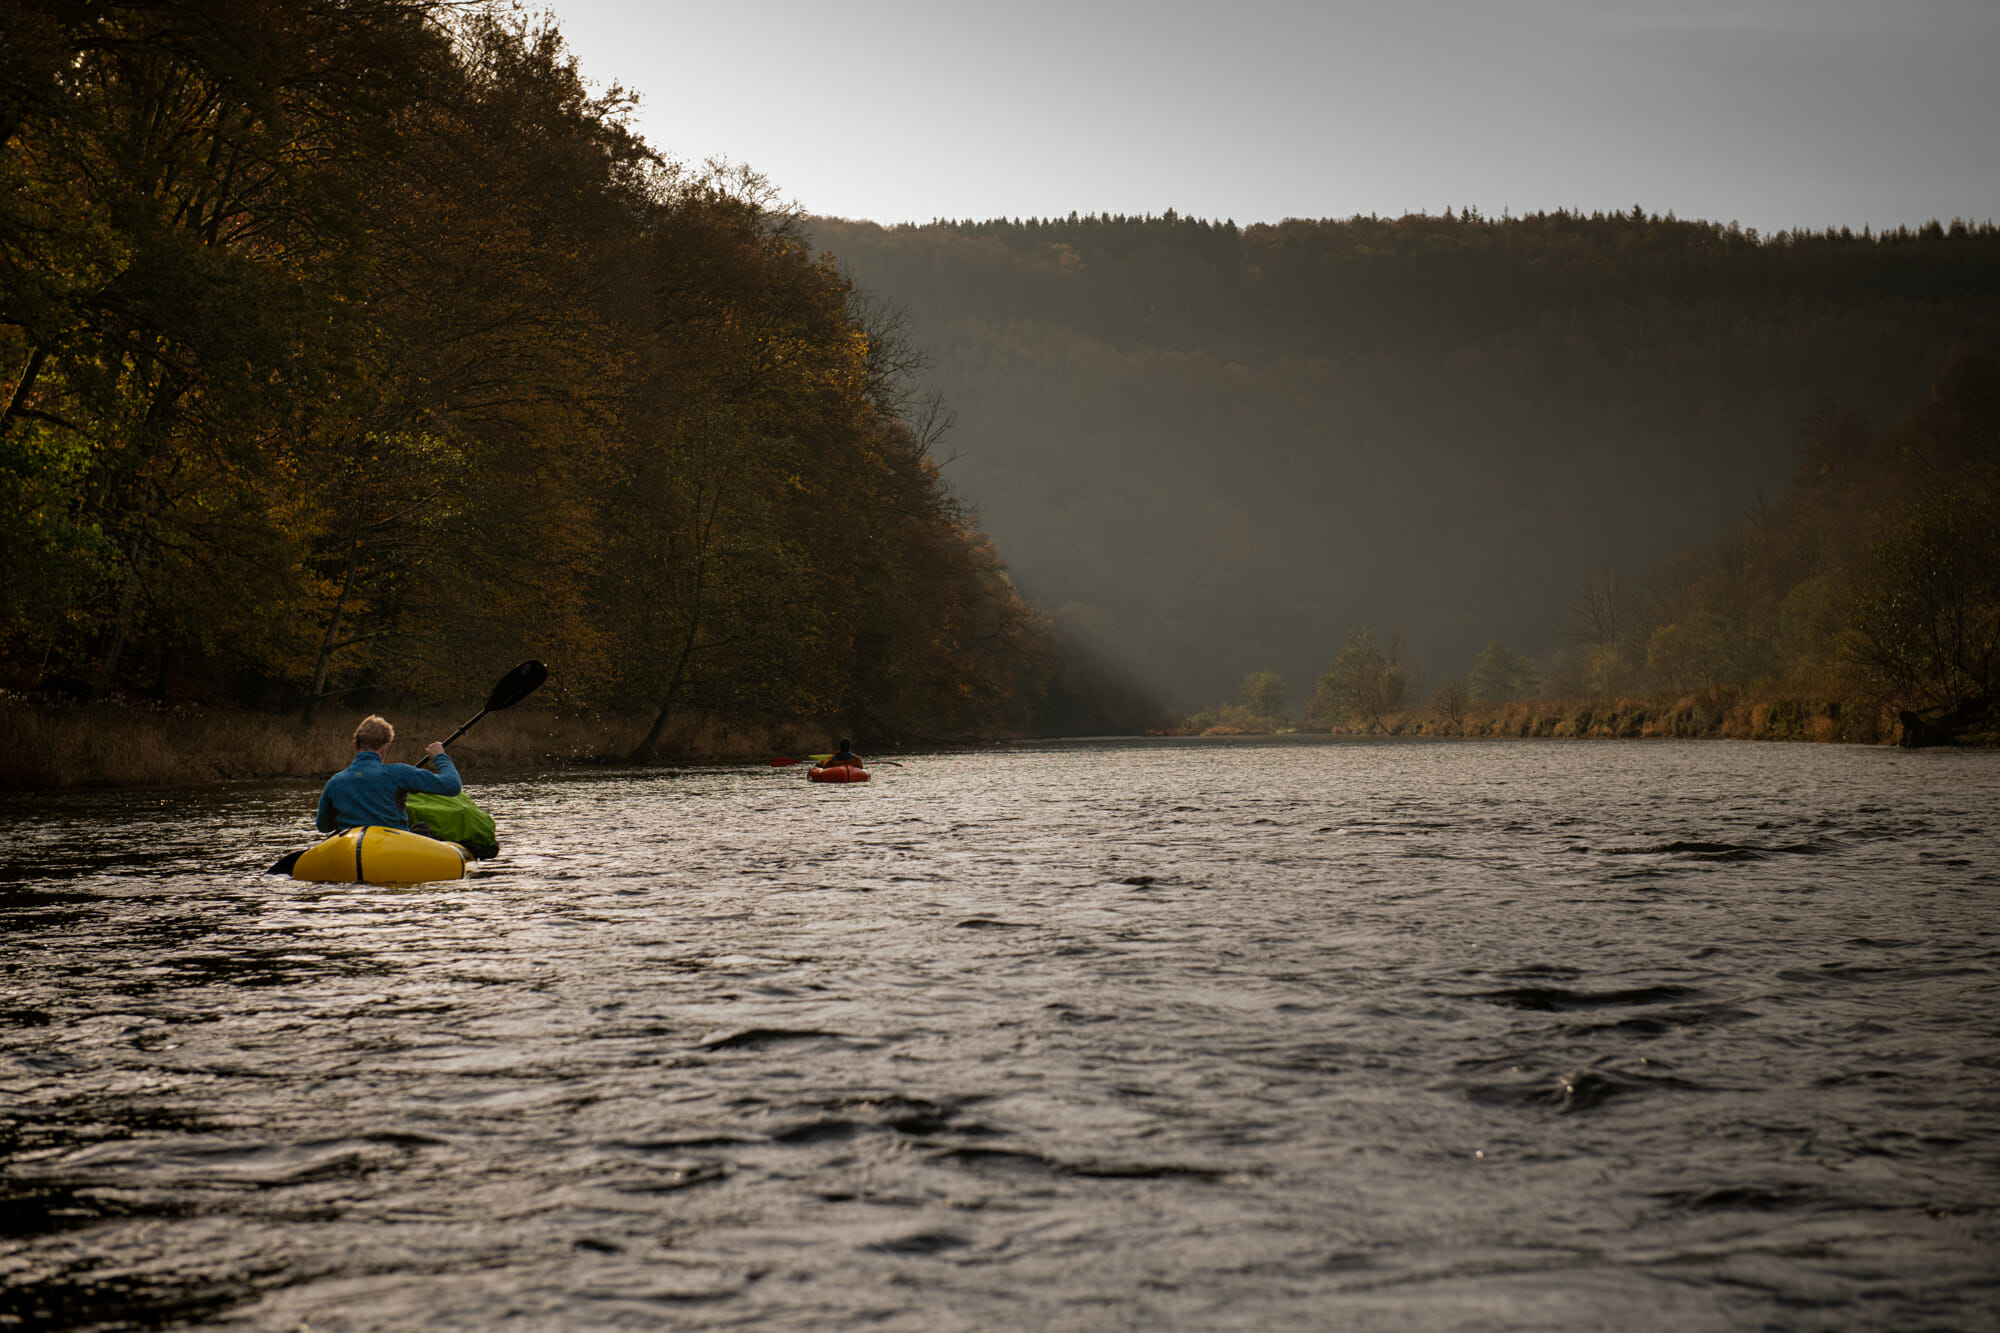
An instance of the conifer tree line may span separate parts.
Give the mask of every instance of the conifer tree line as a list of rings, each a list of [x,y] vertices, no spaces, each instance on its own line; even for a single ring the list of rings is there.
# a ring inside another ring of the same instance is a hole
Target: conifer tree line
[[[572,703],[656,716],[647,750],[675,714],[843,718],[877,738],[989,733],[1026,727],[1054,671],[1050,627],[1015,594],[993,546],[941,481],[936,424],[909,382],[918,356],[893,319],[872,310],[752,172],[672,163],[627,128],[628,94],[589,86],[551,23],[437,0],[6,0],[0,73],[0,687],[29,691],[219,699],[304,710],[367,697],[464,698],[523,655],[548,659]]]
[[[1498,330],[1535,330],[1555,319],[1579,334],[1594,316],[1627,325],[1626,346],[1644,345],[1650,331],[1629,327],[1634,308],[1646,308],[1679,339],[1700,338],[1720,322],[1786,320],[1837,327],[1879,300],[1912,307],[1940,301],[1967,313],[2000,295],[2000,224],[1962,218],[1883,230],[1804,227],[1767,234],[1737,224],[1663,216],[1636,204],[1624,211],[1567,209],[1488,217],[1471,205],[1434,214],[1307,219],[1243,226],[1177,214],[974,220],[889,228],[820,218],[820,234],[883,286],[930,310],[979,310],[984,318],[1056,322],[1120,347],[1169,346],[1243,358],[1268,349],[1298,355],[1416,341],[1436,346],[1470,344]]]

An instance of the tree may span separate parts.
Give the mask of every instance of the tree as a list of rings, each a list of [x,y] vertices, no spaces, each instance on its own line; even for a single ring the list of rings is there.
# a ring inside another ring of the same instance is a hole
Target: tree
[[[288,563],[267,502],[279,451],[268,447],[290,412],[328,388],[365,307],[358,280],[366,230],[352,188],[357,160],[381,153],[387,119],[424,84],[423,68],[445,48],[429,0],[251,0],[224,6],[29,3],[9,7],[9,31],[28,38],[6,63],[0,109],[8,137],[0,220],[0,350],[13,374],[0,428],[0,469],[23,448],[55,458],[66,494],[41,496],[64,520],[40,525],[43,539],[8,553],[72,557],[42,658],[56,673],[87,672],[94,691],[111,687],[150,610],[167,638],[208,638],[213,652],[255,658],[252,640],[216,641],[225,624],[256,635],[256,624],[230,613]],[[181,597],[186,570],[240,595],[206,600]],[[47,438],[16,442],[33,425]]]
[[[1883,692],[1924,709],[1948,711],[1973,698],[1994,692],[2000,670],[2000,522],[1996,522],[1991,503],[1963,494],[1947,494],[1925,504],[1874,550],[1845,650]]]
[[[1455,731],[1462,730],[1467,712],[1468,701],[1465,685],[1455,677],[1442,682],[1431,698],[1429,707],[1433,714]]]
[[[525,652],[560,662],[572,701],[656,712],[649,754],[675,714],[865,720],[879,738],[1024,728],[1054,666],[1049,627],[1016,593],[996,550],[945,484],[932,453],[952,415],[911,379],[922,358],[893,313],[869,305],[754,172],[672,165],[629,130],[630,96],[589,86],[551,20],[453,0],[234,0],[214,5],[14,0],[0,47],[0,653],[5,685],[129,688],[146,664],[163,694],[171,658],[200,662],[211,691],[310,709],[349,690],[437,696]]]
[[[1269,670],[1260,670],[1247,675],[1239,688],[1238,701],[1255,716],[1261,718],[1274,718],[1280,715],[1286,702],[1286,685],[1280,676]]]
[[[1403,637],[1400,629],[1391,631],[1382,680],[1382,699],[1384,711],[1395,711],[1401,709],[1411,694],[1411,680],[1403,660]]]
[[[1318,678],[1314,694],[1307,707],[1307,725],[1324,728],[1355,724],[1370,726],[1377,724],[1389,706],[1386,678],[1390,666],[1377,645],[1372,629],[1348,630],[1342,649],[1329,671]]]
[[[1466,682],[1470,702],[1504,702],[1532,695],[1539,685],[1536,669],[1529,659],[1509,652],[1495,640],[1490,642],[1475,656]]]
[[[1623,689],[1630,673],[1622,641],[1629,600],[1627,592],[1615,571],[1608,569],[1587,575],[1583,587],[1571,598],[1568,607],[1570,620],[1565,634],[1582,652],[1581,684],[1590,693],[1598,695],[1614,694]]]
[[[624,123],[630,100],[620,89],[592,90],[552,24],[487,8],[455,22],[453,64],[399,117],[396,168],[359,183],[370,221],[371,338],[343,395],[351,417],[321,432],[321,449],[336,452],[350,439],[427,442],[424,453],[382,451],[372,479],[378,510],[409,510],[416,518],[381,529],[382,574],[392,595],[372,595],[370,641],[355,647],[345,677],[397,689],[435,691],[528,653],[562,662],[565,689],[602,707],[608,700],[607,640],[622,626],[596,579],[605,564],[613,501],[626,477],[615,454],[641,369],[635,325],[648,279],[641,239],[650,212],[672,197],[674,179]]]

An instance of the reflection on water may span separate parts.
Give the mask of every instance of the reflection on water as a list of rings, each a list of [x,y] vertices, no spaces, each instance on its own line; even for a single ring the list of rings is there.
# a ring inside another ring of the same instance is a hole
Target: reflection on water
[[[810,785],[793,768],[614,774],[483,786],[508,853],[463,883],[390,889],[309,885],[258,873],[308,840],[313,789],[19,799],[0,807],[0,1325],[273,1328],[1395,1328],[1991,1326],[2000,1258],[2000,756],[1726,744],[1264,742],[1060,744],[912,759],[863,786]]]

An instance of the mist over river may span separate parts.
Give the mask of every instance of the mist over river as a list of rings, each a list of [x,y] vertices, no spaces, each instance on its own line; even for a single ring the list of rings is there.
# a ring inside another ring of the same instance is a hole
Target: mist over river
[[[1101,1329],[1993,1329],[2000,1306],[2000,755],[1712,742],[1370,742],[1273,738],[1045,744],[907,759],[860,786],[809,785],[796,767],[612,773],[490,783],[467,777],[499,823],[504,855],[461,883],[393,889],[305,884],[259,872],[308,841],[315,786],[12,798],[0,811],[0,1328],[489,1329]]]

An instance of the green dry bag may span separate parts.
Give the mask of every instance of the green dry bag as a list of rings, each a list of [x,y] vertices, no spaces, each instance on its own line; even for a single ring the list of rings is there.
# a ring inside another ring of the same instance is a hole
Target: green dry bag
[[[428,825],[431,837],[462,844],[477,857],[492,857],[498,851],[496,826],[492,818],[465,795],[447,796],[411,790],[405,793],[405,810],[410,819]]]

